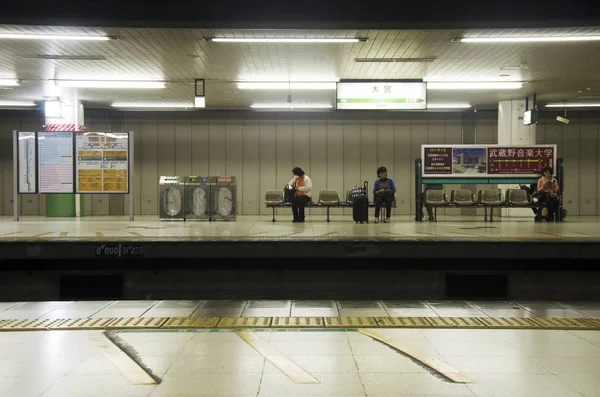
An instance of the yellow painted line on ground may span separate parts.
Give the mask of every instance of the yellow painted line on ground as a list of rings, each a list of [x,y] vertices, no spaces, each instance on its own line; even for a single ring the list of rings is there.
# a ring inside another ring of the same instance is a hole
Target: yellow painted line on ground
[[[10,232],[12,233],[8,233],[0,235],[0,237],[2,237],[16,234],[23,233],[21,232]]]
[[[155,385],[157,382],[141,367],[102,333],[92,333],[89,338],[99,347],[102,354],[118,368],[121,373],[126,377],[130,384],[135,385]]]
[[[395,233],[383,231],[380,233],[385,234],[386,234],[398,236],[406,237],[406,235]]]
[[[588,233],[576,232],[576,234],[578,234],[594,237],[600,237],[600,235]]]
[[[321,235],[319,236],[328,236],[340,233],[336,231],[331,231],[333,232],[329,232]]]
[[[563,236],[558,234],[551,233],[545,232],[538,232],[541,234],[547,235],[552,237],[559,238],[563,238]]]
[[[242,237],[257,235],[267,233],[269,233],[269,231],[263,231],[261,232],[251,233],[243,235]]]
[[[59,238],[60,237],[62,238],[67,237],[68,232],[60,232],[59,234]]]
[[[40,237],[48,235],[53,233],[55,232],[45,232],[47,233],[43,233],[31,236],[32,237]]]
[[[130,231],[127,233],[131,233],[129,234],[139,237],[143,237],[143,235],[137,232]]]
[[[436,371],[456,383],[475,383],[471,379],[462,372],[452,367],[448,364],[433,357],[426,357],[423,352],[410,345],[395,339],[389,339],[382,335],[367,329],[360,329],[357,331],[386,344],[412,357]]]
[[[95,232],[96,237],[104,237],[104,234],[101,232]]]
[[[239,337],[251,346],[275,366],[279,369],[289,378],[294,382],[300,384],[319,384],[320,382],[315,378],[268,343],[252,332],[235,332]]]

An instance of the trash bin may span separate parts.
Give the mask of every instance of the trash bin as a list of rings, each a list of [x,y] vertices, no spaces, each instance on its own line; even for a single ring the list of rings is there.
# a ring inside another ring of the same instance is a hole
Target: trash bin
[[[210,182],[211,202],[211,219],[231,220],[235,220],[237,215],[237,185],[235,176],[212,176]]]
[[[185,211],[184,202],[184,178],[177,176],[161,176],[159,181],[160,193],[160,199],[159,203],[160,207],[159,212],[160,220],[185,221],[184,213]]]
[[[185,220],[210,220],[210,189],[209,187],[210,177],[206,176],[187,176],[185,179]]]

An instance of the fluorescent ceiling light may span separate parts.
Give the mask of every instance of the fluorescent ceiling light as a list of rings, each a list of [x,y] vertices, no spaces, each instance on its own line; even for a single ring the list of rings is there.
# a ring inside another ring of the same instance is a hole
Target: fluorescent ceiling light
[[[0,86],[19,86],[19,80],[15,79],[6,79],[0,78]]]
[[[206,104],[205,97],[201,96],[197,96],[195,97],[194,106],[196,108],[205,108],[206,106]]]
[[[522,88],[523,82],[427,82],[427,89],[445,89],[449,90],[470,89],[517,89]]]
[[[369,63],[419,63],[434,62],[437,58],[354,58],[355,62],[364,63],[368,62]]]
[[[62,105],[61,101],[46,101],[44,105],[45,105],[44,110],[45,117],[52,118],[61,118],[62,116]]]
[[[467,104],[429,104],[431,103],[427,104],[427,109],[450,109],[467,108],[471,108],[471,105]]]
[[[170,104],[158,103],[154,104],[150,103],[114,103],[110,106],[114,107],[127,108],[194,108],[194,104]]]
[[[249,107],[254,108],[260,108],[283,109],[320,109],[333,108],[333,106],[328,104],[315,105],[307,104],[295,104],[297,105],[291,104],[254,104]]]
[[[37,105],[33,102],[12,101],[11,101],[0,101],[0,107],[32,107]]]
[[[0,39],[19,39],[42,40],[55,40],[96,41],[106,41],[115,39],[114,37],[93,35],[57,35],[35,34],[22,34],[0,33]]]
[[[22,59],[32,59],[55,60],[70,60],[91,61],[103,61],[107,59],[103,56],[99,55],[45,55],[35,54],[33,55],[24,55],[19,57]]]
[[[212,38],[208,40],[215,42],[219,42],[262,43],[350,43],[362,41],[366,41],[366,38]]]
[[[149,88],[165,88],[167,83],[159,81],[101,81],[79,80],[56,80],[56,85],[60,87],[87,88]]]
[[[535,36],[533,37],[471,37],[463,38],[452,40],[455,41],[473,43],[506,43],[529,42],[560,42],[583,41],[596,41],[600,40],[600,36]]]
[[[548,104],[544,106],[546,107],[551,108],[555,108],[576,107],[600,107],[600,103],[572,103],[570,104]]]
[[[336,90],[336,82],[264,82],[238,82],[238,89],[261,89],[284,90],[292,89],[297,90],[307,89],[318,90]]]

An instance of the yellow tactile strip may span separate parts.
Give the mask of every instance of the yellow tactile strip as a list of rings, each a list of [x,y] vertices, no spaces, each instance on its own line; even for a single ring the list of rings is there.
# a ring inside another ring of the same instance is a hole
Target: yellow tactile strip
[[[488,328],[511,329],[531,329],[540,328],[540,325],[536,323],[530,318],[510,318],[500,317],[496,318],[478,317],[477,319],[485,324]]]
[[[533,318],[532,320],[538,324],[543,328],[546,329],[548,328],[558,330],[556,329],[573,330],[592,330],[598,328],[591,323],[581,319],[577,318]]]
[[[169,319],[166,317],[152,317],[140,318],[131,317],[127,318],[117,318],[106,327],[109,329],[157,329],[161,327]]]
[[[424,317],[377,317],[376,320],[378,326],[382,328],[431,328],[431,323]]]
[[[216,328],[266,328],[270,327],[272,319],[271,317],[249,317],[235,318],[228,317],[224,318],[221,318]]]
[[[435,328],[465,329],[469,328],[482,329],[534,329],[557,330],[600,330],[600,319],[590,318],[546,318],[536,317],[532,318],[448,317],[222,317],[141,317],[137,318],[80,318],[58,319],[20,319],[0,320],[0,331],[70,330],[137,329],[209,329],[214,328],[229,329],[268,328],[282,329],[307,328]]]
[[[475,318],[463,317],[429,317],[428,320],[434,328],[484,328],[487,326]]]
[[[271,328],[311,328],[324,327],[324,323],[323,318],[319,317],[274,317],[271,324]]]
[[[377,323],[374,317],[325,317],[325,327],[330,328],[365,328],[378,327]]]
[[[168,319],[168,321],[160,328],[185,329],[192,329],[211,328],[216,327],[221,318],[217,317],[173,317]]]
[[[109,324],[115,320],[114,318],[77,318],[75,319],[62,319],[48,328],[52,330],[98,330],[105,329]]]

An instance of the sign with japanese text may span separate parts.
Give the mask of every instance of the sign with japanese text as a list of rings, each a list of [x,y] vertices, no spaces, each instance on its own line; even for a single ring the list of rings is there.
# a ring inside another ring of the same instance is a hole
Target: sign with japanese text
[[[502,177],[513,176],[538,178],[542,173],[542,169],[547,166],[555,168],[557,154],[556,145],[531,145],[527,146],[505,145],[422,145],[422,177],[458,177],[462,178],[477,177]]]
[[[374,81],[372,82],[341,82],[337,83],[337,96],[336,101],[337,109],[358,109],[403,110],[419,110],[426,109],[426,83],[420,82],[382,82]]]
[[[76,193],[128,193],[129,189],[128,181],[129,161],[129,134],[125,132],[76,132]]]

